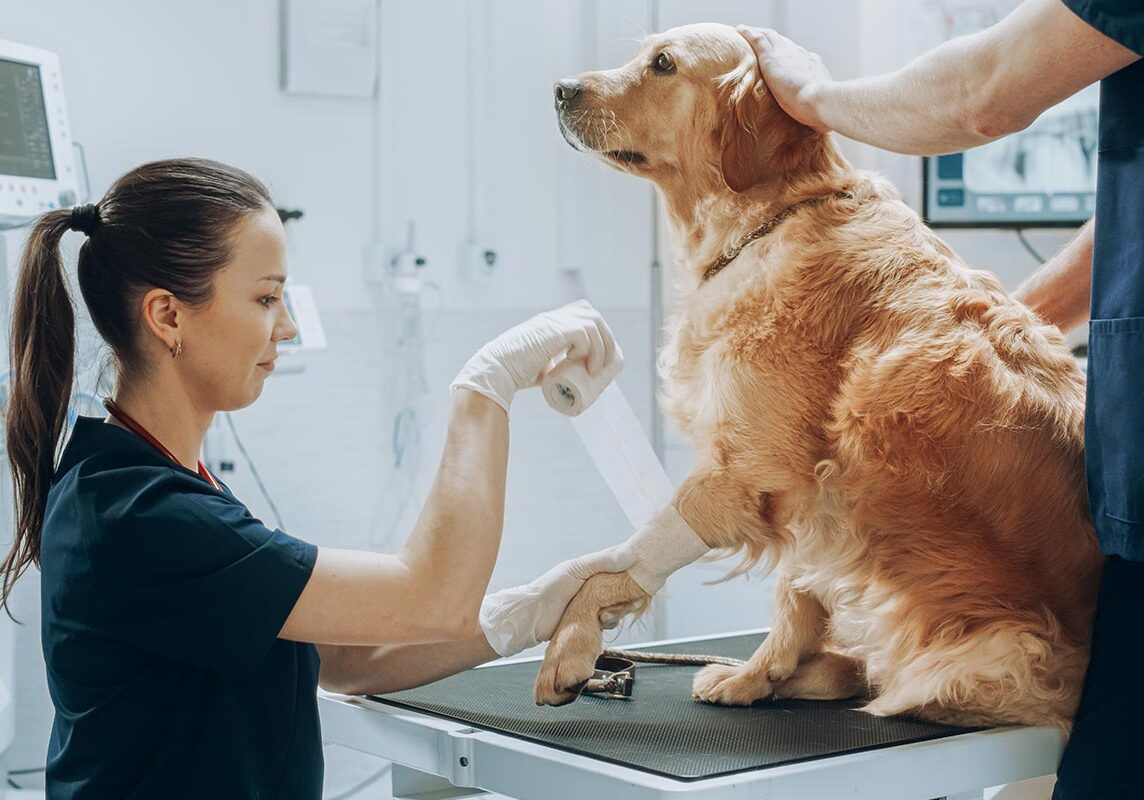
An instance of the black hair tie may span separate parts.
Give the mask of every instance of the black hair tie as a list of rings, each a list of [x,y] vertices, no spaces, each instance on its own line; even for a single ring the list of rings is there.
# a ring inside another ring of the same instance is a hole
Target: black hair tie
[[[92,235],[93,231],[97,228],[101,221],[99,210],[97,204],[85,204],[85,205],[73,207],[69,223],[69,230],[79,231],[88,236]]]

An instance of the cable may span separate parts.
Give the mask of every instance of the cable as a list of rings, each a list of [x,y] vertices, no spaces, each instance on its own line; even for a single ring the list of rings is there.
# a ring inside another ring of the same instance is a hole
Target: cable
[[[375,783],[390,771],[392,765],[388,763],[380,768],[377,772],[364,779],[357,784],[335,795],[327,795],[324,800],[344,800],[354,795],[363,789]]]
[[[39,767],[16,769],[7,771],[8,776],[6,779],[9,787],[21,791],[24,787],[14,781],[11,776],[31,775],[46,772],[46,767],[43,766]]]
[[[251,458],[247,452],[239,436],[230,413],[228,412],[224,414],[236,444],[247,464],[259,488],[271,509],[279,529],[285,530],[285,526],[278,509],[265,486]]]
[[[82,202],[87,204],[91,199],[91,186],[85,149],[80,141],[73,140],[73,149],[79,153],[82,166],[82,173],[84,180],[84,196]]]
[[[1015,232],[1026,251],[1040,264],[1042,264],[1046,261],[1031,244],[1026,237],[1022,228],[1014,228]]]

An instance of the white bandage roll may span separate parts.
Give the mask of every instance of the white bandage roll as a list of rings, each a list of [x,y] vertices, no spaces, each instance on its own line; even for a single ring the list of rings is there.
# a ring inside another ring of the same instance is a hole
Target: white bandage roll
[[[673,572],[707,554],[710,549],[691,529],[672,505],[674,488],[618,385],[609,385],[586,413],[572,418],[571,422],[598,470],[637,532],[620,547],[628,549],[637,561],[628,574],[650,595],[654,595]]]
[[[541,390],[548,404],[554,409],[568,416],[577,416],[591,406],[623,369],[623,356],[618,350],[612,360],[604,366],[598,374],[594,376],[588,373],[585,360],[580,359],[574,360],[566,359],[558,363],[548,371],[541,381]]]

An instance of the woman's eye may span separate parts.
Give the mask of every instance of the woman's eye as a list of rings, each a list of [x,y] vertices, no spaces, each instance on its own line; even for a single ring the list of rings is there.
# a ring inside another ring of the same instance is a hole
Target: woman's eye
[[[272,295],[266,296],[261,299],[262,304],[268,306],[276,303],[280,300],[277,296]]]
[[[660,52],[655,58],[653,62],[653,66],[656,71],[661,74],[668,74],[675,71],[675,66],[670,56],[665,52]]]

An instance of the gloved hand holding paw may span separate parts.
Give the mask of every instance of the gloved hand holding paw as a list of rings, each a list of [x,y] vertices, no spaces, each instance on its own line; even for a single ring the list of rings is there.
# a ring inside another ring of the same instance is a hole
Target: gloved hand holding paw
[[[600,572],[621,573],[634,565],[634,555],[631,549],[620,546],[596,552],[560,563],[530,583],[505,589],[485,597],[480,610],[480,626],[493,649],[503,657],[509,657],[550,638],[569,603],[587,579]]]

